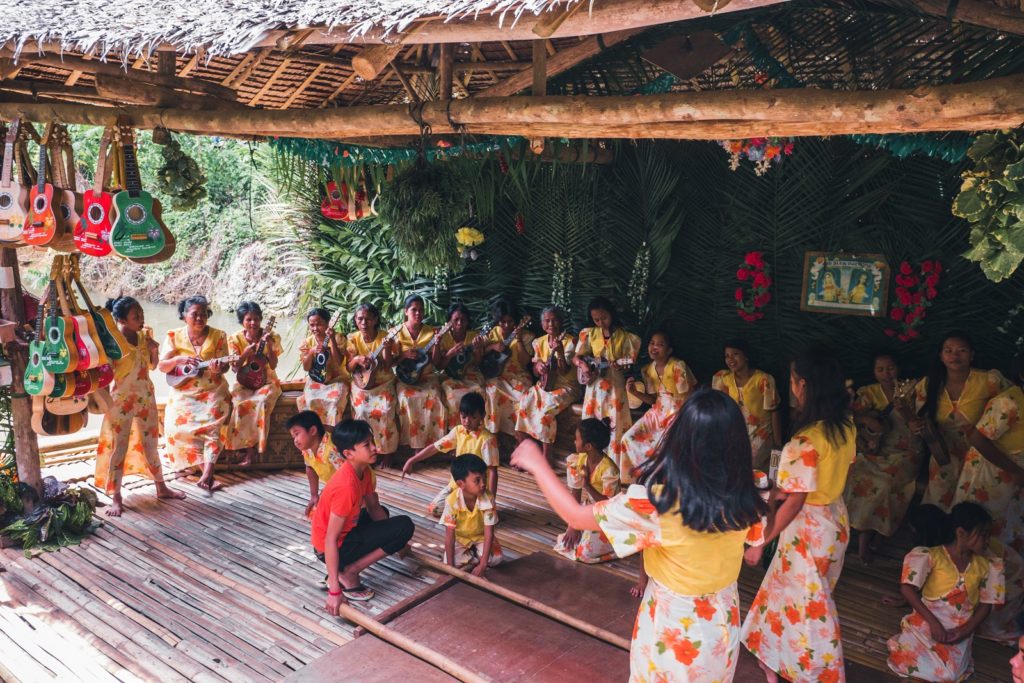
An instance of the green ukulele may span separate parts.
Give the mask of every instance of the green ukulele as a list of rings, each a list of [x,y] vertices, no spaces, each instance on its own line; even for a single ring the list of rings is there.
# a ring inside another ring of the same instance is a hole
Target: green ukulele
[[[147,258],[157,255],[164,249],[166,242],[163,225],[151,194],[142,190],[138,165],[135,154],[133,132],[129,126],[120,126],[126,189],[114,195],[113,202],[114,220],[110,238],[113,250],[122,256],[128,258]]]
[[[79,361],[76,344],[74,340],[74,323],[63,316],[57,314],[56,283],[51,279],[50,284],[48,302],[49,312],[45,319],[42,353],[42,365],[48,371],[55,374],[68,373],[75,369]]]
[[[46,295],[45,291],[38,304],[35,336],[29,343],[28,357],[23,381],[25,392],[33,396],[47,396],[54,388],[54,375],[46,370],[43,363],[44,340],[43,342],[44,302]]]

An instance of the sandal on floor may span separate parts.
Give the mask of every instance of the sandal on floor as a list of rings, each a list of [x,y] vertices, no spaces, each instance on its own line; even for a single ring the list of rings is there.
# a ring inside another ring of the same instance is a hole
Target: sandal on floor
[[[375,594],[373,590],[361,584],[351,588],[343,588],[342,593],[347,600],[357,602],[368,601],[373,598]]]

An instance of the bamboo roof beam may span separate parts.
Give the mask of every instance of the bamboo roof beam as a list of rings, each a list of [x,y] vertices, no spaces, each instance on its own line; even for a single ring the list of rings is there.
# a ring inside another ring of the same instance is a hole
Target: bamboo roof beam
[[[222,84],[228,87],[236,90],[242,86],[255,71],[273,52],[273,48],[264,48],[258,52],[245,68],[240,71],[232,80]]]
[[[422,108],[423,121],[439,131],[449,127],[449,117],[471,134],[522,135],[529,137],[715,139],[767,136],[823,136],[841,134],[929,132],[959,130],[970,131],[1017,127],[1024,121],[1024,74],[969,83],[896,90],[827,91],[814,89],[742,90],[651,95],[646,96],[473,98],[443,102],[426,102]],[[240,136],[286,136],[332,138],[361,137],[371,130],[381,136],[418,134],[419,128],[405,105],[367,106],[320,110],[259,110],[223,107],[200,112],[174,108],[144,107],[120,107],[113,109],[71,104],[38,104],[0,101],[0,117],[94,125],[111,125],[119,112],[129,116],[134,126],[148,130],[161,124],[170,129],[194,134]]]
[[[316,79],[325,68],[329,65],[325,63],[320,63],[314,69],[292,93],[288,97],[281,107],[283,109],[289,108],[305,91]],[[342,49],[343,45],[335,45],[329,55],[334,56]]]
[[[65,86],[74,86],[77,82],[84,72],[76,69],[71,72],[71,73],[65,81]],[[83,55],[83,59],[88,61],[88,60],[92,59],[92,55]]]
[[[241,72],[256,56],[257,52],[247,52],[233,69],[221,82],[222,85],[229,86],[231,83]]]
[[[256,105],[261,97],[271,90],[279,77],[286,71],[290,64],[289,58],[284,58],[267,80],[249,101],[247,105],[252,106]]]
[[[553,33],[568,19],[574,15],[584,6],[584,2],[579,2],[563,10],[555,10],[544,13],[532,30],[539,38],[550,38]]]
[[[183,78],[188,76],[197,67],[200,60],[204,56],[205,50],[200,46],[193,55],[177,74],[178,77]]]
[[[325,108],[328,104],[334,100],[355,81],[357,75],[353,72],[333,91],[331,95],[326,98],[319,104],[318,108]]]
[[[512,61],[519,61],[519,57],[514,50],[508,40],[501,40],[500,43]]]

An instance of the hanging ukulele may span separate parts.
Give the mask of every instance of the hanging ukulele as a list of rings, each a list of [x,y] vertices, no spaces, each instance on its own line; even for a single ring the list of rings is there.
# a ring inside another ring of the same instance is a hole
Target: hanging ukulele
[[[380,345],[367,357],[365,365],[357,367],[353,375],[353,381],[360,389],[365,390],[372,389],[376,384],[376,374],[380,361],[380,357],[383,351],[397,336],[401,329],[401,324],[391,329],[387,334]]]
[[[340,319],[342,314],[342,309],[338,308],[335,312],[328,323],[327,331],[318,351],[314,357],[308,373],[311,380],[320,384],[324,384],[326,379],[326,367],[331,355],[330,346],[330,340],[335,331],[335,327]]]
[[[236,371],[236,377],[239,384],[244,387],[251,390],[256,390],[267,384],[268,374],[267,369],[268,359],[265,354],[266,340],[272,331],[275,321],[275,317],[271,315],[261,333],[261,337],[253,357]]]
[[[420,381],[423,371],[431,361],[431,351],[438,342],[450,329],[453,324],[449,321],[436,331],[427,345],[421,349],[415,349],[417,355],[415,359],[406,359],[399,362],[395,370],[399,380],[408,385],[415,385]]]
[[[48,312],[44,324],[43,366],[52,373],[67,373],[73,371],[77,366],[79,361],[74,336],[74,322],[57,314],[57,282],[59,265],[56,257],[51,272],[48,293]]]
[[[61,273],[57,280],[57,291],[61,309],[65,317],[70,318],[73,323],[75,344],[79,360],[75,370],[82,371],[94,369],[108,362],[107,358],[95,327],[92,317],[79,308],[70,287],[70,266],[66,257],[59,257],[61,266]]]
[[[113,197],[114,219],[112,223],[111,242],[114,251],[127,258],[144,258],[156,256],[167,246],[163,226],[159,218],[157,205],[151,194],[142,190],[141,179],[135,154],[133,132],[131,128],[118,123],[121,134],[126,189],[119,192]]]
[[[53,203],[59,210],[63,231],[48,245],[53,249],[70,252],[76,250],[73,236],[81,220],[82,200],[77,191],[71,143],[66,126],[59,124],[54,124],[49,140],[52,175],[54,187]]]
[[[130,351],[130,346],[122,333],[116,324],[110,311],[105,308],[95,306],[90,299],[85,288],[81,283],[80,266],[80,254],[71,254],[71,278],[79,290],[88,312],[91,316],[100,342],[105,353],[110,361],[117,361]]]
[[[0,242],[18,242],[22,239],[24,226],[28,216],[28,198],[29,192],[23,184],[12,181],[12,173],[15,156],[15,146],[19,133],[19,119],[15,118],[11,122],[6,135],[4,147],[2,175],[0,173]]]
[[[37,174],[37,181],[30,194],[30,215],[24,230],[24,239],[26,243],[35,246],[45,246],[49,244],[60,234],[62,226],[60,222],[60,218],[54,210],[54,186],[46,181],[47,175],[47,146],[50,126],[39,143]]]
[[[83,205],[82,219],[74,231],[74,239],[79,251],[90,256],[99,257],[107,256],[111,251],[110,236],[112,228],[111,215],[113,196],[103,189],[109,173],[108,153],[112,135],[110,129],[105,129],[100,141],[97,165],[94,180],[93,189],[84,193],[82,197]]]
[[[29,343],[28,356],[24,378],[24,384],[25,392],[33,396],[45,396],[50,395],[54,388],[54,375],[46,369],[43,363],[43,356],[45,347],[43,334],[44,324],[44,301],[48,298],[50,286],[41,295],[37,310],[37,315],[35,329],[35,337]]]

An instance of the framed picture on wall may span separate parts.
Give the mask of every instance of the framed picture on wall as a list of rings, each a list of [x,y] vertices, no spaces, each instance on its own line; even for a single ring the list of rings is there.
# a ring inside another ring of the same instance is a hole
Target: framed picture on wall
[[[882,254],[859,254],[816,252],[805,252],[801,301],[801,311],[881,317],[886,315],[890,269]]]

